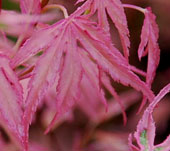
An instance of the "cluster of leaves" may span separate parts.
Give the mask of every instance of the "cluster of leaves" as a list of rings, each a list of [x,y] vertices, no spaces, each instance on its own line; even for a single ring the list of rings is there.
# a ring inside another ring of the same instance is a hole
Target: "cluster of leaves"
[[[131,150],[151,151],[158,150],[166,151],[170,150],[170,141],[169,137],[162,144],[154,146],[155,127],[152,116],[153,109],[160,100],[170,89],[170,84],[166,87],[155,97],[151,89],[151,85],[155,76],[156,69],[159,63],[160,52],[158,44],[158,28],[155,21],[155,17],[150,8],[142,8],[132,5],[122,4],[120,0],[79,0],[76,2],[82,4],[76,11],[69,15],[63,6],[55,4],[47,4],[48,0],[20,0],[20,4],[21,12],[19,13],[13,11],[1,10],[0,19],[0,116],[0,122],[2,126],[6,131],[15,145],[20,150],[36,150],[29,142],[29,128],[32,121],[34,119],[37,108],[43,104],[47,105],[45,117],[46,115],[48,119],[49,112],[53,112],[54,116],[47,128],[45,133],[49,132],[56,122],[63,120],[68,120],[72,118],[72,112],[76,105],[87,113],[93,122],[98,123],[102,120],[104,114],[112,115],[121,110],[123,114],[124,123],[126,123],[125,107],[129,102],[121,103],[123,98],[119,97],[112,85],[111,80],[118,82],[126,86],[130,86],[136,90],[142,92],[143,95],[142,108],[148,99],[150,103],[137,127],[137,131],[134,135],[140,148],[136,147],[132,144],[132,134],[129,138],[129,146]],[[139,61],[144,56],[148,55],[147,71],[145,72],[138,69],[129,63],[129,52],[130,42],[126,16],[124,10],[125,7],[135,9],[143,13],[145,17],[141,34],[141,40],[138,51]],[[114,45],[111,38],[111,28],[108,19],[109,16],[118,31],[122,47],[123,55]],[[65,18],[51,25],[43,22],[53,21],[57,15],[44,13],[51,8],[57,8],[63,11]],[[120,106],[119,108],[114,104],[108,104],[105,95],[106,90],[113,96]],[[7,36],[17,36],[17,40],[15,43],[9,40]],[[104,113],[96,107],[103,105],[108,112]],[[137,74],[142,75],[147,81],[142,81]],[[10,149],[5,148],[5,144],[1,143],[5,151]]]

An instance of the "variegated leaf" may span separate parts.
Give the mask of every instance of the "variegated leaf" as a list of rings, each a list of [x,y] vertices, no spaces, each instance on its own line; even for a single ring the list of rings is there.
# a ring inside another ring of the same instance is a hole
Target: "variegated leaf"
[[[163,88],[146,109],[141,119],[138,124],[137,129],[137,130],[134,135],[136,139],[138,145],[142,151],[167,151],[170,149],[170,145],[169,143],[170,141],[169,136],[162,144],[156,145],[154,145],[155,133],[155,124],[153,118],[153,110],[154,110],[156,106],[159,102],[166,94],[170,92],[170,84],[169,84]]]

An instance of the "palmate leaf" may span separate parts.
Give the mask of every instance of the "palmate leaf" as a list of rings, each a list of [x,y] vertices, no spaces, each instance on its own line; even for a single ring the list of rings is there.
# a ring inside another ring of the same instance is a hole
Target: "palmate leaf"
[[[25,133],[27,136],[27,140],[28,138],[28,134],[29,124],[31,123],[34,112],[35,113],[37,106],[43,97],[46,93],[48,89],[54,82],[55,81],[60,68],[60,65],[62,61],[62,56],[63,50],[62,48],[64,40],[62,43],[61,41],[63,37],[63,34],[62,34],[56,39],[58,40],[57,43],[53,43],[53,45],[47,49],[45,53],[41,56],[33,72],[33,75],[29,83],[29,91],[26,100],[26,108],[24,113],[24,117]]]
[[[166,140],[162,143],[157,145],[154,145],[155,133],[155,125],[152,114],[153,114],[153,110],[154,110],[156,106],[159,102],[166,94],[170,92],[170,84],[169,84],[163,88],[146,109],[141,119],[138,124],[137,129],[137,130],[134,135],[135,138],[140,149],[140,150],[145,151],[168,151],[170,148],[170,136],[168,136]],[[130,142],[131,150],[133,150],[132,148],[133,144],[131,142],[132,139],[130,139]],[[131,134],[130,137],[132,137]]]
[[[120,106],[122,113],[123,117],[124,125],[126,125],[127,119],[127,117],[125,111],[123,103],[122,105],[122,100],[121,99],[114,88],[112,87],[111,82],[108,76],[105,76],[107,75],[103,73],[101,80],[102,78],[102,82],[104,86],[112,95],[118,103]]]
[[[0,55],[0,123],[7,132],[12,139],[21,150],[23,147],[24,129],[22,122],[22,116],[23,114],[22,109],[23,101],[22,94],[23,94],[21,85],[20,84],[18,81],[17,77],[13,71],[10,65],[10,62],[8,58],[4,56]]]
[[[81,83],[82,90],[83,88],[86,93],[86,89],[89,90],[90,88],[89,89],[88,83],[92,85],[90,86],[94,89],[93,92],[94,90],[93,94],[94,93],[93,97],[96,97],[97,101],[100,100],[105,105],[106,109],[108,108],[107,103],[104,92],[101,87],[102,83],[107,90],[112,94],[115,99],[120,105],[121,106],[124,119],[124,123],[126,123],[126,115],[124,111],[123,106],[119,97],[114,89],[111,85],[111,83],[109,79],[110,78],[106,76],[104,72],[101,71],[100,67],[97,66],[90,58],[87,54],[83,53],[83,51],[85,51],[80,49],[79,54],[80,52],[80,57],[84,73],[85,73],[83,83]],[[94,104],[95,103],[95,99],[93,99]],[[92,90],[89,91],[92,92]],[[98,99],[99,97],[101,99]],[[87,84],[85,84],[86,82]],[[88,98],[88,95],[87,96]],[[98,98],[97,97],[98,95]]]
[[[100,98],[102,102],[105,106],[107,109],[107,102],[105,98],[103,90],[102,91],[100,84],[101,86],[100,71],[98,70],[100,70],[96,64],[90,59],[89,55],[86,54],[84,49],[79,49],[80,56],[79,58],[81,62],[83,69],[84,76],[83,74],[83,76],[85,80],[83,80],[88,82],[86,83],[90,83],[93,88],[94,88],[95,92],[96,95]]]
[[[76,37],[80,42],[84,48],[100,67],[102,70],[110,74],[113,79],[123,84],[124,85],[130,85],[136,89],[141,91],[148,96],[149,99],[153,99],[153,95],[151,91],[145,91],[148,89],[144,82],[141,81],[134,73],[130,71],[128,66],[126,61],[117,55],[117,53],[112,53],[112,48],[114,51],[114,46],[107,48],[107,42],[105,46],[105,41],[101,41],[97,38],[100,36],[100,32],[101,28],[97,27],[96,28],[92,22],[91,26],[90,24],[85,24],[85,21],[91,23],[87,20],[82,18],[77,18],[73,23],[73,30],[76,36]],[[96,31],[96,35],[92,35],[91,32],[89,32],[93,30],[98,30],[98,36]],[[83,27],[86,26],[89,25],[87,29]],[[104,31],[103,33],[102,37],[105,37]]]
[[[89,3],[89,9],[88,7],[85,9],[89,10],[90,13],[89,16],[93,15],[97,10],[98,18],[98,23],[102,29],[103,28],[108,34],[110,29],[107,17],[107,12],[110,17],[112,21],[115,25],[119,33],[122,44],[123,49],[125,58],[127,58],[128,60],[129,52],[130,43],[129,36],[129,32],[127,24],[127,21],[123,6],[120,0],[87,0],[86,3]],[[76,3],[81,2],[82,2],[81,0]]]
[[[52,41],[60,32],[60,31],[56,29],[59,28],[62,30],[64,30],[65,29],[61,27],[65,25],[61,22],[56,23],[54,29],[53,26],[48,27],[35,32],[23,45],[20,49],[19,51],[14,57],[11,61],[11,63],[13,67],[14,68],[19,65],[23,63],[38,53],[50,47]]]
[[[57,100],[56,85],[57,83],[58,85],[58,80],[55,81],[57,82],[53,84],[53,85],[46,94],[46,96],[44,97],[42,102],[45,103],[46,107],[43,111],[42,116],[42,122],[45,127],[49,127],[48,126],[56,113],[56,107],[58,102],[55,100]],[[57,120],[55,120],[55,125],[54,123],[53,129],[56,128],[62,124],[63,122],[68,121],[73,121],[74,118],[72,110],[68,111],[70,112],[66,112],[66,114],[62,114],[60,117],[59,115]]]
[[[78,89],[78,87],[76,86],[79,82],[78,82],[81,77],[81,68],[78,64],[77,62],[77,58],[75,56],[76,53],[72,53],[75,51],[75,42],[70,42],[67,37],[71,38],[68,34],[68,29],[64,29],[63,33],[62,34],[56,31],[59,35],[58,34],[56,39],[55,37],[56,42],[52,41],[53,42],[52,46],[50,46],[40,58],[33,72],[33,75],[30,82],[29,87],[29,92],[26,101],[26,109],[24,115],[25,132],[27,135],[27,139],[28,137],[28,127],[32,120],[32,117],[35,111],[39,101],[41,100],[47,91],[49,87],[53,84],[56,79],[57,76],[59,76],[59,82],[57,87],[58,93],[57,100],[57,104],[56,108],[57,112],[55,118],[59,115],[72,106],[71,103],[75,96],[76,98],[76,96],[77,91],[73,89]],[[66,52],[66,56],[63,56],[65,52]],[[75,94],[73,97],[73,92],[75,92]],[[66,34],[68,36],[63,36]],[[77,84],[76,85],[76,80],[77,80]],[[60,30],[62,29],[61,27]],[[60,107],[62,106],[63,108]]]
[[[145,17],[143,27],[142,26],[141,41],[138,50],[138,56],[140,60],[144,56],[148,53],[148,59],[147,72],[146,81],[149,86],[151,86],[152,83],[155,76],[155,74],[157,67],[159,63],[160,54],[160,50],[157,42],[158,40],[158,36],[159,30],[157,25],[155,21],[156,16],[152,13],[151,8],[147,8],[145,12]]]
[[[160,51],[159,46],[157,42],[158,41],[158,37],[159,31],[158,26],[156,23],[155,18],[156,18],[154,14],[152,13],[151,8],[147,8],[144,13],[145,15],[145,17],[142,29],[141,36],[141,41],[138,50],[138,56],[140,61],[142,57],[148,54],[147,72],[146,77],[146,82],[151,89],[151,86],[155,76],[157,67],[159,63],[160,55]],[[145,104],[148,98],[144,97],[141,105],[138,112],[140,112],[143,107]]]
[[[57,118],[61,115],[70,110],[75,103],[75,102],[78,98],[80,95],[79,87],[82,76],[82,69],[79,58],[77,52],[78,47],[77,49],[76,39],[72,38],[73,35],[71,33],[71,28],[68,27],[67,30],[68,30],[66,36],[67,34],[66,46],[64,46],[65,48],[66,55],[65,57],[63,66],[60,73],[60,77],[57,88],[57,105],[56,107],[57,111],[55,116],[45,133],[48,133],[49,129],[50,130],[54,123]]]
[[[28,138],[28,134],[29,124],[31,123],[33,114],[35,113],[37,106],[47,91],[53,84],[58,79],[57,90],[57,99],[56,114],[54,118],[48,128],[46,132],[48,132],[53,125],[56,119],[62,114],[70,109],[74,104],[77,99],[80,92],[78,87],[81,81],[81,77],[84,76],[92,83],[93,87],[95,87],[96,91],[102,99],[105,104],[104,92],[100,87],[100,81],[101,75],[91,70],[97,70],[97,72],[105,72],[109,74],[114,80],[123,84],[124,85],[129,85],[136,89],[140,91],[151,101],[154,97],[152,91],[148,88],[146,84],[139,79],[130,69],[127,61],[115,47],[111,44],[109,44],[110,39],[107,32],[105,32],[102,28],[98,27],[96,23],[90,22],[87,18],[71,16],[66,19],[45,29],[39,31],[32,36],[23,46],[16,56],[12,61],[14,67],[25,61],[44,48],[44,53],[41,55],[36,64],[29,83],[29,91],[27,96],[25,108],[24,117],[25,134],[27,137],[25,141],[26,142]],[[48,42],[44,42],[45,36],[46,34]],[[97,66],[100,70],[97,69],[93,66]],[[36,41],[40,41],[39,42],[36,46]],[[39,46],[39,43],[45,43]],[[27,57],[28,51],[30,53]],[[31,48],[28,48],[30,44]],[[23,57],[18,57],[21,55]]]

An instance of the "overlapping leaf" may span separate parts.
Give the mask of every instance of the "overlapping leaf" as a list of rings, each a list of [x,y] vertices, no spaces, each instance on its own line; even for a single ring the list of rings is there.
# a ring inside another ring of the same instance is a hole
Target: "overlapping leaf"
[[[98,101],[101,100],[101,102],[105,105],[106,109],[108,108],[107,103],[104,92],[101,87],[102,83],[104,85],[106,89],[108,89],[115,99],[119,103],[122,108],[122,110],[124,118],[124,122],[126,123],[126,116],[121,101],[116,92],[112,87],[109,79],[94,62],[90,59],[89,55],[83,53],[84,50],[80,49],[79,54],[80,52],[80,57],[83,69],[84,69],[84,74],[85,72],[84,78],[81,85],[82,89],[84,89],[85,92],[88,91],[87,88],[90,89],[90,87],[92,87],[95,95],[92,96],[98,100]],[[86,95],[90,100],[91,98],[87,96],[89,95]],[[95,104],[95,99],[93,101],[94,103],[92,104]],[[83,97],[85,97],[84,95]],[[98,99],[99,98],[101,99]]]
[[[125,15],[123,6],[120,0],[87,0],[86,4],[87,3],[89,3],[89,9],[88,7],[85,9],[89,10],[90,14],[90,16],[94,14],[97,10],[98,14],[98,22],[100,26],[101,27],[107,32],[109,33],[109,29],[110,29],[107,17],[107,12],[110,17],[118,30],[122,44],[123,49],[125,57],[128,58],[129,54],[130,41],[129,40],[129,31],[127,26],[127,22],[126,15]],[[77,2],[82,2],[81,0]]]
[[[57,86],[57,105],[56,107],[57,111],[55,116],[53,120],[46,131],[46,133],[48,132],[53,125],[53,122],[60,116],[69,110],[73,106],[75,102],[78,98],[80,94],[79,87],[82,76],[82,69],[79,58],[77,52],[77,47],[76,40],[73,38],[72,37],[71,28],[68,27],[67,32],[67,38],[66,43],[64,47],[65,48],[64,50],[66,53],[63,66],[60,73],[60,77],[59,82]]]
[[[51,20],[54,16],[43,16],[39,15],[41,9],[49,0],[43,0],[42,7],[39,0],[20,0],[20,4],[22,15],[14,12],[2,11],[0,17],[1,30],[8,32],[16,27],[17,35],[22,35],[22,32],[29,31],[31,36],[23,45],[11,61],[4,56],[0,56],[0,121],[12,138],[18,145],[21,149],[25,144],[25,150],[28,151],[28,134],[29,126],[32,121],[33,116],[36,111],[38,105],[47,93],[50,87],[56,85],[56,113],[46,132],[50,130],[56,120],[61,116],[72,108],[81,95],[85,98],[80,101],[86,100],[84,94],[79,94],[84,92],[88,93],[88,87],[94,93],[93,97],[86,95],[92,100],[88,101],[95,106],[96,102],[92,102],[93,98],[101,101],[107,107],[104,91],[102,86],[109,90],[119,103],[123,112],[126,121],[123,104],[111,84],[109,77],[126,86],[130,86],[137,90],[141,91],[146,98],[152,101],[154,96],[150,88],[155,75],[155,71],[159,62],[159,48],[157,43],[158,35],[158,29],[155,22],[155,18],[150,9],[146,9],[144,23],[141,36],[141,41],[138,52],[140,58],[148,53],[148,64],[146,82],[141,81],[133,71],[136,71],[144,75],[146,74],[130,65],[127,60],[129,55],[129,48],[130,44],[126,18],[123,7],[120,0],[87,0],[84,5],[67,18],[53,25],[33,33],[35,23],[42,21]],[[156,151],[160,150],[169,151],[170,136],[161,144],[154,146],[155,128],[154,122],[152,117],[152,113],[155,106],[170,88],[170,84],[166,88],[164,88],[146,110],[142,119],[139,123],[135,137],[141,150],[152,151]],[[33,71],[21,73],[21,78],[30,77],[27,95],[23,106],[23,93],[17,77],[13,71],[10,64],[12,64],[13,69],[24,63],[33,57],[39,52],[43,52],[38,59],[29,66]],[[112,44],[109,31],[110,29],[107,16],[108,14],[119,33],[124,52],[124,57]],[[97,13],[98,17],[98,24],[90,21],[90,17]],[[98,122],[102,121],[102,117],[97,118],[95,114],[93,118]],[[18,30],[22,25],[26,25],[22,30]],[[77,17],[84,13],[84,17]],[[24,105],[24,116],[22,111]],[[85,0],[78,0],[79,3]],[[5,50],[9,45],[5,45]],[[83,105],[87,102],[82,102]],[[117,112],[115,108],[114,113]]]
[[[51,45],[51,41],[61,32],[56,28],[61,28],[62,30],[64,29],[60,27],[63,25],[61,22],[57,24],[59,25],[55,25],[55,28],[49,27],[46,28],[36,32],[27,40],[21,48],[20,47],[19,53],[17,53],[11,61],[12,66],[15,67],[23,63],[33,56],[47,48]]]
[[[49,130],[59,115],[60,115],[69,110],[74,104],[74,102],[77,98],[78,93],[80,93],[78,86],[81,80],[82,72],[83,70],[83,75],[86,75],[90,82],[95,88],[97,93],[99,93],[104,103],[106,104],[103,91],[100,88],[100,82],[101,75],[95,72],[94,63],[99,67],[102,72],[106,72],[111,75],[114,80],[119,82],[125,85],[129,85],[136,89],[140,91],[150,100],[152,100],[154,96],[144,82],[143,82],[130,70],[128,62],[126,60],[116,48],[111,44],[109,44],[110,39],[107,33],[95,24],[84,18],[70,16],[70,17],[52,26],[37,32],[25,43],[12,62],[14,66],[16,66],[32,56],[44,48],[44,53],[39,59],[35,66],[30,82],[29,87],[29,92],[26,101],[26,107],[24,115],[25,132],[28,138],[28,132],[29,124],[31,123],[33,114],[36,110],[38,104],[49,88],[59,76],[59,79],[57,87],[57,99],[56,114],[52,122],[47,131]],[[44,42],[44,37],[47,36],[48,38],[46,42]],[[40,42],[36,45],[37,40]],[[37,45],[42,42],[42,45]],[[90,64],[91,61],[94,64]]]
[[[147,8],[145,12],[145,17],[143,27],[142,26],[141,40],[138,51],[138,55],[139,59],[140,59],[148,53],[148,59],[147,72],[146,81],[149,86],[151,86],[152,83],[155,76],[156,69],[159,63],[160,54],[160,50],[157,42],[158,40],[158,36],[159,30],[157,25],[155,21],[155,16],[152,12],[150,8]]]
[[[166,151],[170,150],[170,136],[168,136],[168,137],[163,143],[158,145],[154,145],[155,133],[155,125],[152,114],[154,109],[161,99],[169,92],[170,92],[170,84],[166,85],[155,98],[153,101],[145,111],[142,118],[139,122],[137,128],[137,130],[134,135],[136,139],[138,145],[140,149],[140,150],[145,151]],[[131,149],[132,147],[132,143],[130,143],[131,145]]]
[[[22,88],[18,81],[18,80],[10,65],[9,60],[9,59],[4,56],[0,56],[0,123],[11,137],[13,141],[17,144],[20,149],[23,148],[23,141],[24,135],[22,121],[22,117],[23,113],[22,110],[23,100],[22,93]]]
[[[147,91],[146,93],[147,88],[148,89],[146,85],[132,72],[130,71],[126,61],[124,60],[126,59],[120,59],[123,57],[119,57],[117,53],[113,53],[115,48],[113,46],[107,47],[107,34],[104,34],[104,33],[101,28],[95,27],[92,22],[92,25],[88,24],[89,21],[85,19],[79,18],[73,23],[73,28],[75,33],[77,37],[76,37],[80,42],[83,46],[84,48],[100,67],[103,71],[108,72],[115,81],[118,81],[125,85],[130,85],[136,89],[141,91],[148,96],[149,99],[152,99],[153,97],[152,93]],[[99,37],[101,37],[101,33],[103,33],[103,38],[100,38],[104,41],[100,41]],[[91,31],[99,31],[94,33],[96,34],[92,34]]]
[[[94,89],[95,90],[95,94],[100,98],[102,102],[105,106],[107,109],[107,105],[103,90],[101,89],[100,82],[101,82],[100,79],[100,75],[99,71],[100,72],[98,67],[97,66],[89,57],[84,51],[86,50],[82,49],[79,49],[80,57],[78,58],[82,61],[81,62],[83,68],[84,74],[84,80],[91,84],[91,85]]]
[[[63,42],[60,41],[63,40],[63,34],[62,34],[57,37],[57,43],[53,43],[53,45],[47,49],[45,53],[42,55],[37,64],[33,72],[33,75],[30,81],[29,87],[29,91],[26,100],[26,109],[24,115],[25,133],[28,134],[29,123],[31,123],[32,119],[32,117],[40,100],[41,100],[47,91],[50,86],[52,86],[53,82],[55,81],[62,61],[62,57],[63,49],[62,50]]]

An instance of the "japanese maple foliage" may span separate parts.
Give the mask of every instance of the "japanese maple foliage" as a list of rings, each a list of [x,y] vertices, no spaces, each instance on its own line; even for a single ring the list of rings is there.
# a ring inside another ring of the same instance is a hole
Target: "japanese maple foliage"
[[[164,142],[160,144],[156,145],[154,144],[155,134],[155,125],[152,114],[153,114],[153,110],[157,107],[156,106],[159,102],[166,94],[170,92],[170,84],[166,85],[155,98],[151,104],[147,107],[141,119],[138,124],[137,129],[137,130],[134,134],[135,140],[136,138],[137,143],[139,146],[139,148],[137,148],[134,146],[133,145],[131,141],[132,141],[132,136],[130,135],[129,141],[131,149],[132,150],[152,151],[169,151],[170,149],[170,136],[168,136]]]
[[[7,57],[3,56],[0,56],[0,78],[1,87],[0,94],[0,102],[1,118],[1,123],[15,142],[16,143],[18,144],[20,148],[22,148],[23,138],[23,132],[24,128],[22,122],[22,117],[23,113],[22,108],[23,105],[22,88],[15,73],[13,71],[10,65],[10,61]]]
[[[86,2],[90,4],[89,5],[90,7],[88,8],[90,13],[90,16],[94,14],[97,10],[98,16],[98,22],[99,26],[103,28],[103,29],[109,33],[110,28],[109,25],[107,17],[107,12],[110,17],[118,30],[122,44],[123,49],[125,57],[128,59],[129,53],[130,42],[129,39],[129,31],[127,25],[127,21],[126,16],[124,12],[123,6],[120,0],[107,0],[103,1],[99,0],[90,0]]]
[[[140,148],[136,147],[132,144],[132,134],[129,138],[130,149],[145,151],[159,150],[166,151],[170,149],[169,142],[169,138],[162,144],[154,146],[155,127],[152,116],[153,109],[159,101],[169,90],[169,85],[164,88],[156,97],[151,89],[151,85],[155,76],[157,67],[159,63],[160,51],[158,44],[158,27],[155,21],[155,17],[150,8],[142,8],[132,5],[124,4],[119,0],[79,0],[76,2],[82,5],[69,15],[64,7],[58,4],[48,4],[48,0],[20,0],[21,13],[17,13],[13,11],[2,10],[0,16],[0,75],[0,123],[15,144],[16,148],[26,151],[37,150],[29,141],[29,129],[32,122],[36,115],[37,109],[40,108],[45,111],[43,116],[48,118],[50,116],[49,111],[53,114],[51,121],[45,132],[47,134],[58,121],[63,121],[73,119],[73,111],[77,107],[88,115],[92,123],[96,125],[116,114],[122,112],[125,124],[127,121],[125,110],[130,103],[134,102],[129,99],[125,100],[119,96],[112,84],[113,80],[125,86],[129,86],[138,91],[142,92],[143,97],[142,108],[147,99],[151,103],[146,109],[142,118],[137,127],[137,131],[134,135]],[[145,17],[141,33],[141,41],[139,45],[138,54],[139,60],[148,53],[147,71],[142,71],[129,63],[130,47],[129,32],[126,15],[124,11],[124,7],[135,9],[143,13]],[[116,47],[112,41],[112,37],[111,32],[112,28],[109,23],[108,16],[117,28],[123,51],[123,55]],[[63,11],[65,18],[51,25],[44,22],[54,21],[55,14],[45,12],[55,8]],[[115,103],[107,103],[108,100],[107,93],[110,93],[115,99],[120,107],[116,107]],[[12,35],[17,36],[17,40],[15,43],[7,38]],[[144,82],[137,74],[142,75],[145,80]],[[37,148],[44,149],[41,145],[37,144]],[[101,114],[95,114],[97,109]],[[43,104],[48,105],[44,110]],[[105,108],[105,114],[103,108]]]

